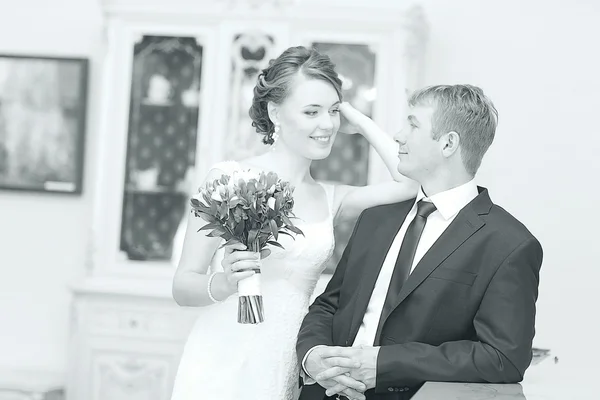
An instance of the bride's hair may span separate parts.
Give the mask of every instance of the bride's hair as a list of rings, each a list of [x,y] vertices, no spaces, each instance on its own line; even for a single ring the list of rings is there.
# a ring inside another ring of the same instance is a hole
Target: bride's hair
[[[335,70],[335,66],[328,56],[320,53],[314,49],[310,49],[300,46],[287,48],[278,58],[269,61],[269,66],[261,71],[258,77],[254,92],[252,105],[249,110],[249,115],[253,121],[252,126],[256,128],[256,132],[264,136],[262,140],[265,145],[273,144],[274,125],[269,117],[267,105],[270,100],[276,104],[281,104],[288,95],[293,78],[296,74],[301,73],[308,78],[322,80],[332,85],[342,101],[342,82]]]

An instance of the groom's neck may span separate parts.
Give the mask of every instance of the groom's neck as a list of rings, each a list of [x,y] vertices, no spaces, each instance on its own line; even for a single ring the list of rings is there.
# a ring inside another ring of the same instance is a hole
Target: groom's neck
[[[472,180],[473,176],[465,172],[466,173],[443,173],[441,174],[428,176],[421,180],[419,182],[425,195],[429,197],[439,193],[447,191],[462,185]]]

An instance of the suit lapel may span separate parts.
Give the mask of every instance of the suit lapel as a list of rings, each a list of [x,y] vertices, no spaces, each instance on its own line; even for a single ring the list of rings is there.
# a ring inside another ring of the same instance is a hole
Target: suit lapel
[[[378,215],[374,217],[383,222],[371,237],[372,242],[368,243],[368,254],[365,258],[364,265],[360,266],[364,272],[361,276],[359,285],[355,299],[353,316],[350,326],[349,337],[352,342],[357,333],[361,323],[383,264],[389,250],[398,232],[414,203],[414,199],[400,203],[397,203],[388,208],[383,208],[381,211],[383,215]]]
[[[389,315],[447,258],[466,241],[474,234],[486,224],[479,216],[488,213],[492,204],[486,189],[479,187],[480,194],[460,212],[440,237],[426,253],[413,270],[399,292],[393,306],[388,313],[382,315],[380,324],[384,324]]]

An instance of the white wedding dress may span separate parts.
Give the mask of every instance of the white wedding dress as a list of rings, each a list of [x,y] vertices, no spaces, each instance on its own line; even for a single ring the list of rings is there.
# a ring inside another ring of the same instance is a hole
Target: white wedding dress
[[[272,254],[262,261],[261,281],[265,318],[263,323],[255,325],[238,324],[237,319],[238,299],[236,294],[221,302],[201,308],[198,319],[189,336],[180,363],[171,400],[295,400],[299,394],[299,365],[295,350],[297,336],[302,321],[308,310],[309,302],[326,262],[332,254],[334,246],[332,211],[333,199],[333,185],[322,185],[326,192],[330,211],[327,219],[316,223],[305,223],[300,220],[293,220],[306,236],[298,235],[295,240],[283,234],[278,239],[285,249],[271,247]],[[241,167],[235,162],[227,161],[214,166],[229,174]],[[223,251],[219,250],[214,257],[209,271],[222,271],[221,262]]]

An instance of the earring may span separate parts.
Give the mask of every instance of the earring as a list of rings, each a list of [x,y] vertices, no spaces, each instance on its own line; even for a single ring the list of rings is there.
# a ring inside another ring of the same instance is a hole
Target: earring
[[[278,123],[276,123],[274,128],[274,132],[273,132],[272,136],[274,143],[273,143],[274,145],[277,141],[279,137],[279,133],[280,127]]]

